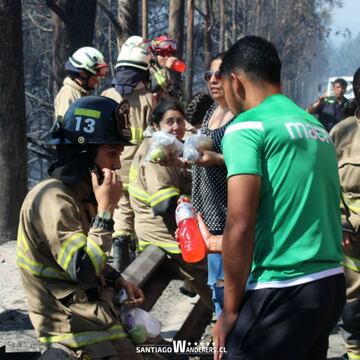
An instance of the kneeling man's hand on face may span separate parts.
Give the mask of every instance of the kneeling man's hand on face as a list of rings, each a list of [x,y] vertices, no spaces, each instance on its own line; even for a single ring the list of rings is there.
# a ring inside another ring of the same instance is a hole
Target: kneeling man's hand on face
[[[91,173],[93,190],[98,204],[98,212],[104,211],[108,211],[113,212],[119,201],[122,193],[122,183],[119,181],[118,176],[115,171],[106,168],[102,169],[104,176],[104,181],[100,184],[97,176],[94,171]]]

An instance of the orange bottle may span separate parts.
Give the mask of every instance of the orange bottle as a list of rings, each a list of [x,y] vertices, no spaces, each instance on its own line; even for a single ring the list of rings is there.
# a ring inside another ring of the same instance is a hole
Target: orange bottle
[[[178,236],[182,252],[182,256],[185,262],[192,263],[198,262],[204,259],[207,253],[207,247],[203,239],[199,228],[195,210],[190,202],[189,198],[185,196],[181,196],[178,201],[178,205],[175,213],[176,217],[176,221],[179,229],[179,234]]]
[[[186,64],[180,60],[175,60],[171,67],[171,70],[182,73],[183,72],[186,70]]]

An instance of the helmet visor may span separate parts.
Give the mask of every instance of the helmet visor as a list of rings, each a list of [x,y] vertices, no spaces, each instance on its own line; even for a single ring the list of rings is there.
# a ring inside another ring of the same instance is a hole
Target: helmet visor
[[[102,64],[97,64],[95,65],[96,75],[98,77],[106,77],[108,75],[109,71],[109,65],[105,63],[100,63]]]
[[[173,40],[168,39],[156,43],[155,46],[155,52],[156,54],[164,57],[167,56],[173,56],[176,54],[177,50],[176,42]]]

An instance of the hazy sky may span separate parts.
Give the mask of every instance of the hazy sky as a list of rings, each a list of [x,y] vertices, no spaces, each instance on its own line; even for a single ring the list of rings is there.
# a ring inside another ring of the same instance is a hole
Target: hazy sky
[[[333,11],[332,16],[333,21],[332,26],[333,31],[331,36],[330,41],[335,45],[339,45],[343,41],[343,37],[340,35],[337,36],[333,35],[335,31],[339,30],[342,31],[346,29],[344,28],[349,28],[352,34],[352,37],[355,37],[360,31],[360,0],[343,0],[344,6],[341,8],[337,8]]]

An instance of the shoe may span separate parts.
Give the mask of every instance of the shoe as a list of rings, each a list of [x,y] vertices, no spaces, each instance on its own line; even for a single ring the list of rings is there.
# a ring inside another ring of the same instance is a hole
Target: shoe
[[[183,286],[181,287],[179,288],[181,289],[179,289],[182,294],[184,295],[192,298],[196,296],[197,294]]]

